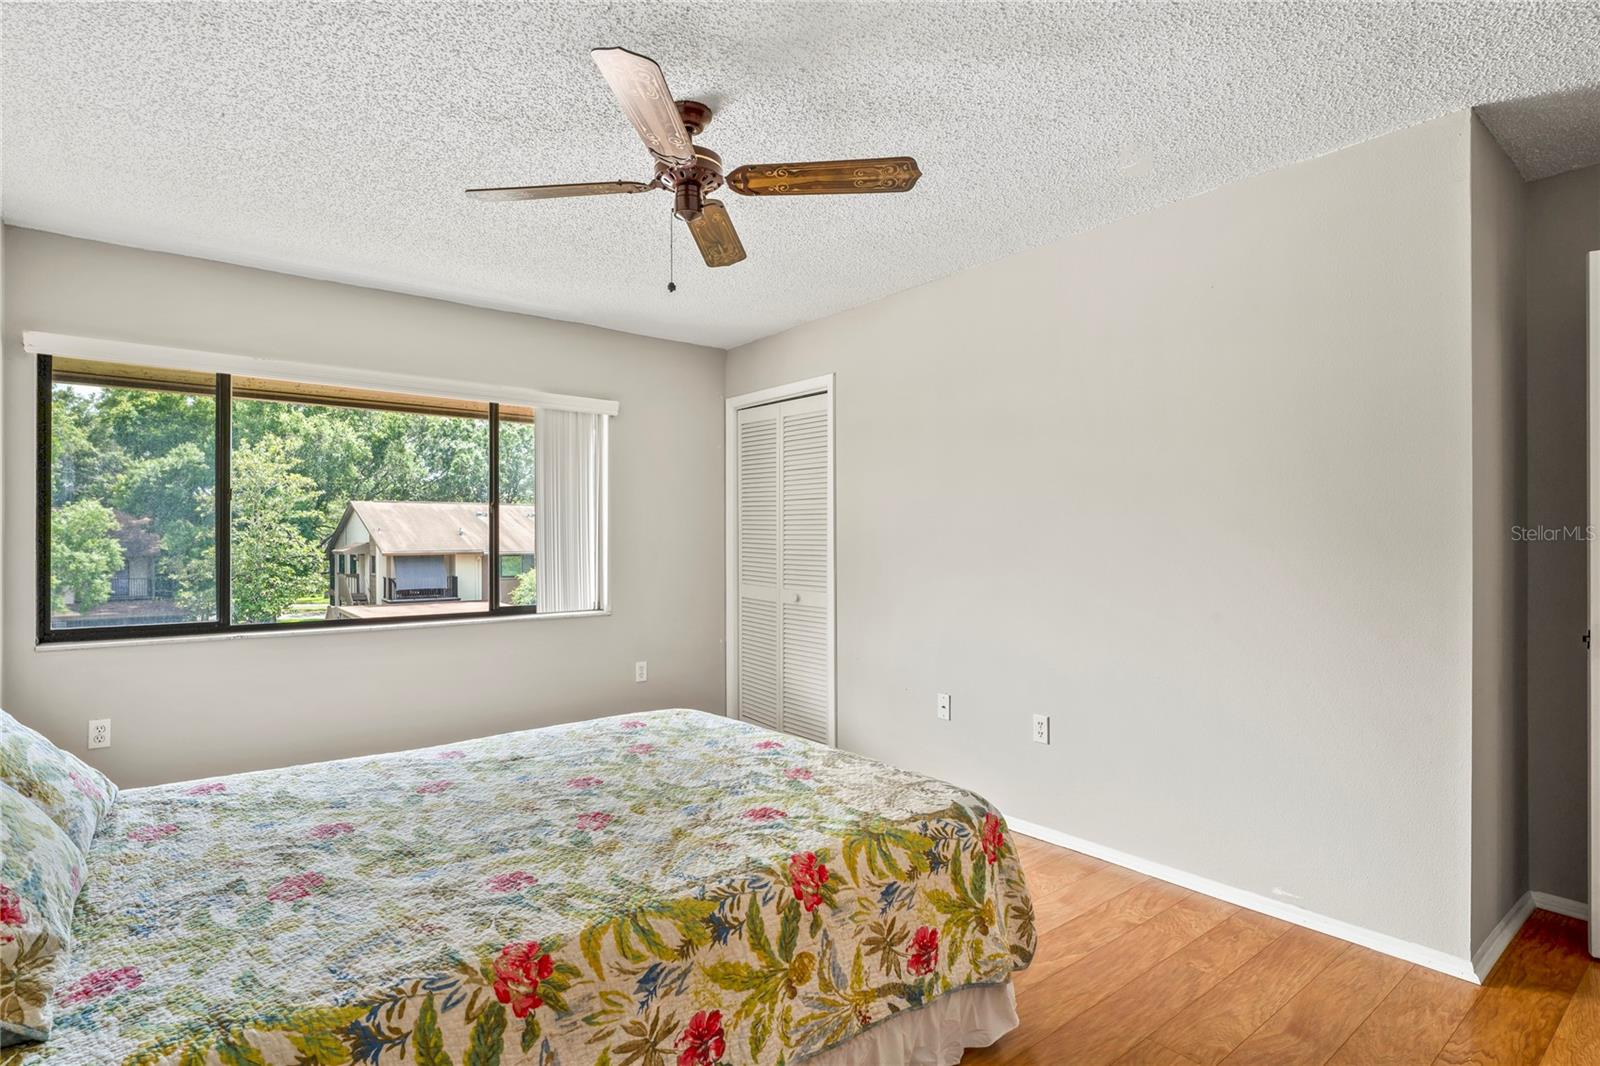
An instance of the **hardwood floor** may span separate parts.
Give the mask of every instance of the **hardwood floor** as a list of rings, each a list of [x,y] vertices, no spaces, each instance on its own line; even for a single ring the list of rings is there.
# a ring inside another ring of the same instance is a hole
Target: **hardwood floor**
[[[1600,964],[1586,954],[1584,922],[1535,910],[1481,988],[1029,837],[1014,835],[1034,897],[1039,944],[1034,963],[1014,979],[1022,1025],[990,1048],[968,1051],[962,1066],[1466,1066],[1600,1066]]]

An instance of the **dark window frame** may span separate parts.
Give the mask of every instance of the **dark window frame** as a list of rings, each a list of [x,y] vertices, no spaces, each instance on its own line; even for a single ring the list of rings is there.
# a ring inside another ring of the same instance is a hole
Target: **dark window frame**
[[[232,374],[213,373],[216,416],[214,452],[217,617],[213,621],[53,628],[51,610],[51,523],[53,503],[53,355],[41,353],[37,357],[36,458],[36,577],[37,639],[38,644],[66,644],[332,629],[362,628],[435,622],[475,623],[506,616],[539,614],[538,604],[523,606],[499,602],[500,403],[488,403],[489,539],[485,587],[485,610],[471,614],[453,613],[416,614],[391,618],[353,619],[323,619],[299,622],[233,623],[231,616],[231,546]]]

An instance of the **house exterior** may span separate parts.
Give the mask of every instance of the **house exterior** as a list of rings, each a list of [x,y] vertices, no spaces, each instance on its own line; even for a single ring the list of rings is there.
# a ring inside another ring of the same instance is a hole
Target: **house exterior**
[[[110,600],[171,600],[175,591],[172,581],[159,573],[157,564],[162,551],[161,535],[152,528],[153,520],[148,517],[136,517],[120,510],[114,512],[118,527],[112,534],[123,551],[124,567],[111,577]]]
[[[373,617],[376,608],[391,607],[398,613],[409,605],[427,605],[445,612],[452,605],[486,601],[489,589],[498,584],[501,599],[508,598],[523,572],[534,567],[535,539],[534,507],[518,505],[500,505],[501,576],[490,582],[488,507],[482,503],[402,501],[352,501],[326,542],[329,580],[329,618]]]
[[[190,621],[193,615],[176,604],[176,583],[161,571],[160,562],[163,551],[161,534],[154,528],[154,520],[147,516],[135,516],[117,509],[114,514],[118,526],[110,533],[123,551],[124,566],[111,576],[109,594],[105,602],[81,613],[76,610],[75,596],[69,588],[65,595],[67,610],[53,622],[57,628],[80,628],[127,625],[169,624]]]

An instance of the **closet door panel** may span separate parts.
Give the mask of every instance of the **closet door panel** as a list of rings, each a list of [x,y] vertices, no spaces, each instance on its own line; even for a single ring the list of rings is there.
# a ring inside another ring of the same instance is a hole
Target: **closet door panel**
[[[831,526],[830,501],[830,443],[828,397],[819,394],[779,404],[780,432],[780,558],[782,627],[781,727],[784,731],[823,743],[832,743],[832,669],[829,638]]]
[[[781,639],[779,603],[779,412],[769,407],[740,411],[737,423],[737,517],[738,617],[737,717],[774,729],[781,729]]]

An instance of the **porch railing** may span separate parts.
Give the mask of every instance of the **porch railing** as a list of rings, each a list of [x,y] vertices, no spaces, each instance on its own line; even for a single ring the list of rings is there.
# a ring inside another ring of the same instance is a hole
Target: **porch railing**
[[[176,594],[175,582],[169,578],[159,576],[155,577],[133,577],[124,571],[111,577],[111,599],[124,600],[170,599]]]
[[[428,600],[451,600],[459,598],[458,586],[458,578],[454,575],[446,577],[446,584],[441,587],[409,588],[399,589],[394,578],[384,577],[384,599],[389,602],[423,601]]]

